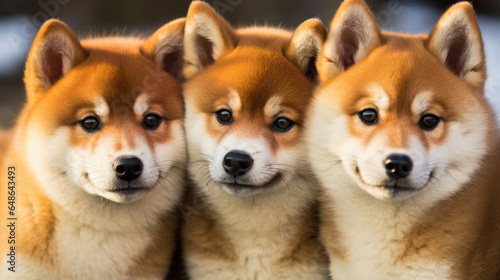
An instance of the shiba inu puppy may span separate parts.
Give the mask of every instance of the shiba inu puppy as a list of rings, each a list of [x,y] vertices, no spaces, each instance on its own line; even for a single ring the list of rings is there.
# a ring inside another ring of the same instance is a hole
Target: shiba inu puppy
[[[380,32],[372,14],[362,0],[348,0],[343,3],[332,21],[327,39],[318,62],[321,84],[317,91],[311,115],[307,122],[308,130],[307,135],[310,161],[323,186],[321,205],[321,236],[330,257],[331,277],[337,279],[500,279],[500,151],[498,130],[494,114],[482,93],[486,77],[485,58],[480,31],[471,4],[464,2],[454,5],[445,13],[429,35],[411,35]]]
[[[1,279],[163,279],[167,273],[174,245],[174,235],[178,222],[176,205],[183,195],[183,178],[186,155],[183,132],[183,105],[179,83],[176,78],[181,66],[183,33],[185,18],[167,24],[146,40],[121,37],[97,38],[79,41],[66,25],[56,20],[50,20],[42,26],[34,42],[28,57],[25,74],[27,101],[14,129],[14,135],[1,168],[1,204],[2,222],[8,218],[17,218],[10,234],[2,228],[1,248],[2,262]],[[16,171],[12,182],[6,175],[9,167]],[[15,242],[4,243],[12,237]]]
[[[235,30],[209,6],[202,2],[192,2],[187,15],[184,42],[184,75],[187,80],[183,88],[186,107],[185,125],[189,159],[188,171],[195,184],[192,197],[187,200],[186,224],[183,229],[183,249],[189,275],[193,279],[325,279],[327,272],[322,250],[316,239],[316,189],[304,157],[303,122],[313,91],[316,71],[314,64],[327,32],[319,20],[313,19],[304,22],[292,34],[284,30],[265,27],[254,27]]]

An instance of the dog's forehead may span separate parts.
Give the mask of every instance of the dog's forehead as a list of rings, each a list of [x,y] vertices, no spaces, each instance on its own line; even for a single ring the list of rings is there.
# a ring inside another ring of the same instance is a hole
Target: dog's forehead
[[[201,112],[211,112],[218,109],[213,107],[227,106],[236,111],[247,112],[253,114],[263,112],[263,108],[275,97],[279,96],[288,107],[301,111],[305,110],[306,106],[310,101],[313,93],[313,83],[307,79],[295,65],[284,57],[282,53],[277,53],[273,51],[255,50],[246,48],[229,55],[205,70],[186,85],[185,95],[187,100],[193,102]]]
[[[238,114],[243,114],[251,112],[253,115],[258,114],[264,114],[264,116],[271,117],[275,116],[286,111],[290,111],[291,108],[284,106],[284,101],[282,95],[278,94],[273,95],[268,98],[263,99],[259,110],[255,110],[256,108],[250,104],[242,102],[243,97],[237,90],[229,88],[227,96],[218,101],[216,109],[229,107],[232,112]]]
[[[152,61],[141,55],[135,47],[127,51],[121,51],[126,47],[118,45],[106,49],[94,47],[89,48],[89,57],[69,73],[87,83],[86,87],[90,87],[95,89],[103,95],[113,99],[117,99],[121,96],[132,96],[135,98],[146,90],[152,92],[161,91],[171,89],[164,84],[171,84],[178,85],[176,79],[165,72]]]
[[[377,65],[378,70],[375,74],[367,77],[373,77],[371,81],[379,85],[380,88],[384,90],[393,103],[397,99],[400,103],[402,99],[410,101],[415,94],[420,92],[424,86],[426,85],[418,82],[421,79],[426,77],[421,77],[422,72],[426,67],[419,62],[420,51],[414,50],[404,50],[394,49],[388,47],[380,50],[380,52],[375,54],[373,60],[368,63]]]
[[[291,117],[295,117],[299,110],[291,106],[287,106],[283,96],[279,94],[276,94],[271,96],[265,100],[263,100],[262,105],[259,110],[255,110],[250,104],[242,103],[242,99],[239,93],[235,90],[230,90],[230,93],[228,97],[227,104],[231,110],[239,114],[247,114],[249,113],[255,116],[257,114],[261,115],[268,118],[273,118],[281,114],[286,113]]]
[[[461,82],[458,77],[450,77],[450,72],[433,56],[424,48],[422,44],[413,43],[404,48],[392,45],[384,46],[376,50],[359,68],[363,72],[362,91],[373,98],[378,99],[382,96],[389,100],[389,107],[402,112],[414,111],[413,112],[421,111],[416,108],[418,103],[420,107],[430,103],[435,103],[446,102],[441,96],[456,88],[456,84]],[[377,72],[372,70],[377,68]]]
[[[351,73],[345,72],[350,79],[339,79],[342,83],[336,85],[329,90],[333,92],[335,89],[346,90],[345,94],[338,94],[344,108],[348,108],[347,112],[353,113],[357,110],[363,109],[359,100],[370,100],[370,105],[389,112],[400,117],[416,118],[428,113],[434,114],[449,121],[461,119],[472,103],[477,103],[476,93],[467,83],[447,69],[441,62],[423,47],[404,50],[387,47],[375,51],[373,55],[360,64],[357,71]],[[358,104],[356,107],[348,104]]]
[[[282,61],[281,63],[275,64],[256,66],[253,68],[254,74],[249,73],[250,78],[240,87],[235,90],[240,94],[241,104],[241,110],[248,112],[257,112],[261,111],[270,116],[276,115],[283,110],[293,110],[299,112],[303,112],[311,100],[313,93],[313,84],[301,73],[299,69],[287,61]]]
[[[379,83],[374,82],[365,87],[364,93],[366,92],[365,98],[369,100],[368,104],[373,105],[379,110],[383,112],[393,112],[401,114],[407,114],[420,115],[428,111],[429,109],[442,106],[435,96],[432,90],[420,90],[415,89],[411,90],[411,94],[403,92],[394,92],[390,94],[390,90],[386,90],[384,86]]]
[[[169,119],[177,119],[182,117],[183,105],[178,81],[164,73],[146,75],[131,73],[145,71],[144,68],[136,68],[125,70],[125,65],[112,65],[108,63],[100,64],[83,64],[68,73],[67,77],[63,77],[50,91],[40,110],[46,107],[51,107],[58,119],[71,119],[81,110],[90,110],[104,119],[135,114],[141,116],[153,106],[156,112]],[[58,101],[65,100],[65,102]]]
[[[182,110],[182,97],[180,91],[179,82],[153,63],[140,55],[135,55],[121,56],[117,54],[108,54],[107,56],[101,55],[97,55],[89,59],[89,66],[84,65],[81,67],[92,67],[91,76],[85,89],[89,88],[88,94],[100,96],[105,99],[111,114],[119,113],[126,110],[144,113],[151,105],[155,104],[176,115],[180,114]],[[99,62],[93,61],[100,58]],[[92,97],[92,102],[96,99]]]

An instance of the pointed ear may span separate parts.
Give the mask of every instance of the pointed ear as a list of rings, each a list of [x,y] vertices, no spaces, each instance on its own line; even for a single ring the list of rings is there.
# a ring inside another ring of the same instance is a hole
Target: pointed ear
[[[441,18],[430,34],[426,44],[427,48],[451,71],[456,75],[477,89],[483,88],[486,78],[486,74],[485,57],[483,43],[479,27],[472,6],[467,2],[461,2],[451,7]]]
[[[35,99],[38,95],[43,93],[51,87],[74,67],[83,61],[88,55],[72,31],[63,23],[57,20],[51,19],[44,23],[40,29],[33,43],[27,59],[24,79],[28,95],[28,101]]]
[[[310,19],[299,25],[299,26],[292,35],[290,42],[284,54],[293,62],[296,63],[304,74],[313,81],[317,81],[318,72],[316,66],[316,62],[326,38],[326,30],[320,19]]]
[[[372,13],[363,0],[345,0],[338,9],[330,25],[326,41],[324,45],[317,65],[321,81],[325,81],[339,74],[366,57],[370,51],[381,44],[381,33],[377,23]]]
[[[140,48],[141,53],[149,59],[153,61],[162,69],[174,77],[181,78],[182,59],[184,30],[186,21],[184,17],[170,22],[161,27],[152,35],[148,38]]]
[[[201,70],[221,58],[221,56],[230,51],[237,45],[237,37],[231,26],[220,16],[216,12],[213,8],[201,1],[193,1],[190,6],[188,11],[185,30],[184,45],[184,64],[183,73],[185,78],[188,79],[192,77]]]

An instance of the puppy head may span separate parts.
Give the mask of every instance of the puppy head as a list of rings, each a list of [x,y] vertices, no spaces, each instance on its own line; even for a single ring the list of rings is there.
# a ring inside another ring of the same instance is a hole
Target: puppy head
[[[42,26],[34,42],[27,61],[25,80],[28,93],[28,113],[25,122],[27,129],[27,160],[39,180],[48,193],[64,194],[68,188],[78,188],[89,194],[96,195],[117,202],[130,202],[142,198],[144,194],[161,187],[166,187],[170,173],[175,173],[175,167],[185,160],[182,127],[182,102],[178,81],[170,75],[175,59],[168,59],[181,51],[184,20],[175,21],[161,29],[145,42],[134,38],[111,38],[91,39],[80,42],[66,25],[56,20],[50,20]]]
[[[186,130],[188,138],[188,150],[191,162],[190,171],[201,187],[206,184],[218,186],[231,195],[249,195],[286,187],[305,167],[302,156],[303,144],[302,138],[304,117],[312,95],[315,77],[314,62],[326,33],[321,23],[315,19],[304,22],[292,35],[280,29],[254,27],[236,31],[207,5],[201,2],[193,2],[187,16],[184,54],[185,60],[184,74],[189,78],[185,86],[186,116]]]
[[[343,176],[336,173],[346,172],[360,188],[378,199],[391,200],[403,200],[423,192],[434,200],[444,199],[459,189],[481,165],[481,161],[487,149],[487,132],[495,126],[493,115],[482,94],[485,76],[484,52],[479,29],[470,4],[462,3],[454,6],[443,16],[429,36],[411,36],[387,34],[375,44],[363,43],[364,38],[377,38],[379,31],[375,31],[371,36],[361,36],[355,40],[360,45],[372,46],[363,60],[351,59],[352,53],[331,51],[342,61],[352,61],[337,74],[324,65],[324,77],[328,77],[319,89],[310,121],[309,142],[311,162],[326,186],[337,185],[336,181]],[[346,1],[344,11],[358,9],[347,21],[370,24],[363,31],[372,30],[372,16],[361,1]],[[332,25],[343,23],[334,19]],[[351,58],[342,58],[347,53]],[[345,170],[337,169],[342,165]],[[332,62],[331,67],[338,65]]]

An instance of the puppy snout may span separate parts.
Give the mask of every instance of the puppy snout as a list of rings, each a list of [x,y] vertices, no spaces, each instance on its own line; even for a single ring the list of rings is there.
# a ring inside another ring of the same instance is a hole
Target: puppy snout
[[[224,156],[223,163],[223,167],[226,173],[234,177],[246,174],[251,169],[253,165],[253,161],[252,157],[248,154],[244,152],[240,151],[231,151]]]
[[[392,178],[397,179],[402,179],[408,177],[411,172],[413,167],[413,163],[410,157],[406,155],[398,154],[393,154],[388,156],[384,162],[386,170],[387,175]]]
[[[135,157],[124,157],[116,160],[114,165],[114,169],[118,178],[129,182],[138,178],[142,174],[143,168],[143,163],[139,158]]]

